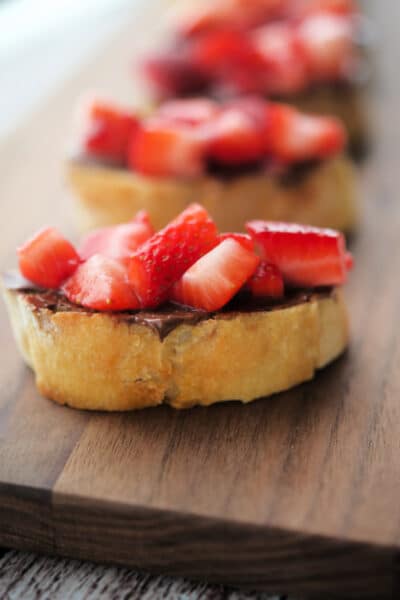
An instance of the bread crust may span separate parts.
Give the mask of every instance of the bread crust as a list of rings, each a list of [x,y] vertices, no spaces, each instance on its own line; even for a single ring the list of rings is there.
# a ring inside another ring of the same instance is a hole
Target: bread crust
[[[348,342],[347,314],[341,291],[335,288],[329,295],[313,295],[309,300],[294,305],[267,311],[220,313],[194,324],[179,324],[163,339],[153,328],[121,319],[116,315],[83,311],[56,311],[35,306],[27,292],[5,289],[4,294],[16,340],[26,362],[35,372],[37,386],[43,395],[59,403],[82,409],[113,411],[137,409],[166,403],[177,408],[187,408],[197,404],[204,405],[231,400],[246,402],[290,388],[313,377],[316,370],[325,366],[343,352]]]
[[[276,176],[260,173],[224,179],[207,176],[191,180],[147,177],[127,170],[94,165],[72,160],[68,164],[68,179],[77,197],[77,224],[83,231],[130,220],[137,211],[143,209],[148,211],[156,230],[163,227],[192,202],[200,202],[210,213],[221,231],[241,231],[246,221],[254,218],[295,222],[350,231],[356,226],[358,211],[354,166],[346,156],[336,158],[324,161],[312,168],[294,183],[288,183]]]

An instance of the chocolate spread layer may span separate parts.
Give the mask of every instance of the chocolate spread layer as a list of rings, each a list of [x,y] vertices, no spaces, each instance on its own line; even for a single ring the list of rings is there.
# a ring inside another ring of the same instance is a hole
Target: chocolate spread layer
[[[279,299],[265,298],[255,298],[246,292],[240,292],[222,309],[216,312],[210,312],[177,305],[172,303],[168,303],[155,310],[148,310],[113,312],[106,313],[112,318],[123,322],[147,326],[158,334],[162,340],[177,327],[182,324],[195,325],[200,322],[209,319],[230,319],[244,313],[270,311],[287,308],[295,305],[307,302],[315,298],[329,297],[333,292],[333,288],[326,287],[324,288],[296,290],[287,290],[284,297]],[[100,312],[71,303],[59,290],[44,290],[36,287],[15,272],[9,272],[3,275],[3,281],[6,288],[25,295],[26,299],[35,310],[48,310],[52,312],[72,312],[92,314]]]
[[[217,179],[228,181],[240,176],[259,174],[263,173],[277,179],[281,184],[288,185],[298,185],[302,181],[315,169],[321,164],[321,160],[315,159],[295,163],[288,165],[278,165],[271,162],[265,161],[250,162],[239,165],[230,166],[213,161],[208,161],[206,168],[206,174]],[[78,154],[70,157],[70,163],[80,166],[91,168],[99,167],[109,169],[128,170],[127,164],[122,161],[109,160],[105,158],[94,157],[87,154]]]

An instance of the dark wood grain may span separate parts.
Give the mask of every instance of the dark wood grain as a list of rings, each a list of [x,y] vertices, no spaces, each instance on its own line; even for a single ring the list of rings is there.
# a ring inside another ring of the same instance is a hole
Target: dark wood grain
[[[322,597],[394,597],[400,545],[400,314],[400,219],[398,146],[400,137],[400,95],[398,27],[400,3],[388,0],[383,11],[382,3],[368,3],[381,34],[376,60],[377,76],[370,93],[371,127],[375,132],[372,153],[359,173],[364,205],[363,222],[353,244],[357,265],[347,292],[352,320],[353,342],[347,355],[319,374],[316,380],[289,392],[245,406],[230,404],[180,413],[164,407],[127,415],[90,415],[61,408],[38,396],[31,373],[21,365],[1,307],[0,420],[0,544],[140,567],[212,580]],[[131,25],[96,62],[81,73],[0,149],[0,191],[7,223],[0,237],[1,266],[11,265],[14,245],[42,223],[52,221],[70,231],[70,200],[63,189],[61,166],[73,105],[81,90],[90,87],[110,88],[120,97],[134,96],[134,87],[126,76],[127,62],[137,45],[131,31],[146,31],[151,42],[155,18],[145,14],[142,22]]]

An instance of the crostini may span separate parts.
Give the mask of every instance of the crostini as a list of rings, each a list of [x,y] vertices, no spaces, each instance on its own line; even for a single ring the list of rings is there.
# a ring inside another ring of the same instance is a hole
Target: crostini
[[[179,14],[172,25],[173,36],[165,47],[144,59],[142,69],[146,79],[157,96],[163,98],[199,94],[222,98],[252,93],[263,94],[272,99],[284,100],[307,112],[338,116],[343,121],[348,131],[351,144],[360,148],[365,140],[367,127],[363,102],[363,83],[368,69],[362,39],[360,12],[354,0],[254,0],[250,2],[239,0],[214,0],[210,2],[195,3],[189,10]]]
[[[284,390],[312,378],[316,372],[342,353],[348,344],[347,314],[340,288],[345,281],[352,262],[342,234],[331,230],[257,220],[246,223],[247,234],[229,233],[219,234],[215,224],[203,207],[193,204],[162,230],[154,233],[147,214],[142,213],[129,223],[91,232],[77,249],[54,228],[43,229],[18,249],[20,275],[9,274],[4,277],[4,294],[15,336],[25,361],[35,372],[37,385],[41,393],[59,403],[82,409],[114,411],[137,409],[164,403],[180,408],[232,400],[246,402]]]
[[[147,210],[156,229],[162,227],[192,202],[202,202],[222,231],[240,230],[250,218],[296,222],[346,231],[354,230],[357,220],[357,203],[354,168],[351,162],[343,153],[346,143],[346,133],[337,118],[307,116],[290,106],[265,101],[259,97],[249,97],[223,103],[201,98],[166,101],[148,116],[141,116],[100,101],[91,103],[86,112],[86,123],[78,149],[68,161],[68,178],[76,195],[78,225],[84,230],[128,221],[137,210]]]

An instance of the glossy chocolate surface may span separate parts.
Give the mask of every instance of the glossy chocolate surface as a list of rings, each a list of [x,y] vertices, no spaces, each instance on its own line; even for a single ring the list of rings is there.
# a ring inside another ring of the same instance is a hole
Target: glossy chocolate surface
[[[319,288],[311,290],[287,290],[284,297],[279,299],[265,298],[255,298],[246,292],[239,293],[222,309],[216,312],[209,312],[168,303],[154,310],[129,311],[104,313],[119,321],[146,326],[156,332],[163,339],[178,326],[183,324],[194,325],[207,319],[227,319],[236,317],[242,313],[261,312],[282,309],[309,301],[316,297],[329,297],[332,293],[332,288]],[[7,289],[24,294],[28,302],[37,310],[48,310],[52,312],[75,312],[91,314],[100,312],[71,303],[59,290],[44,290],[36,287],[20,276],[18,272],[9,272],[3,275],[3,283]]]

